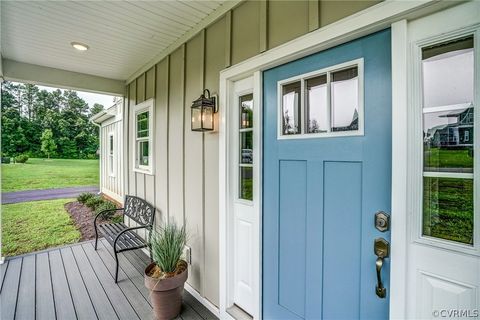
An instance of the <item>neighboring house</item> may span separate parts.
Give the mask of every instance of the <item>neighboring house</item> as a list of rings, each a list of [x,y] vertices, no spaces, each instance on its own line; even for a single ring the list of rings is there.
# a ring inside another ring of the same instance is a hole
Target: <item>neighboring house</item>
[[[124,185],[123,172],[124,168],[123,163],[123,141],[124,141],[122,116],[123,116],[123,98],[115,98],[113,105],[91,117],[92,122],[99,126],[100,170],[100,191],[107,196],[121,203],[123,202],[124,194]]]
[[[445,115],[439,116],[442,118],[449,118],[449,124],[441,125],[435,127],[428,130],[425,139],[432,147],[445,148],[449,148],[451,149],[461,147],[473,146],[474,120],[474,110],[470,103],[470,107],[462,110],[452,111]]]
[[[118,199],[127,194],[145,199],[155,207],[157,228],[167,221],[185,224],[188,230],[189,274],[186,290],[223,319],[363,319],[455,317],[465,317],[464,310],[477,311],[480,305],[480,213],[478,168],[457,168],[448,161],[438,161],[447,167],[432,171],[422,165],[426,135],[433,145],[443,148],[471,145],[479,123],[470,115],[480,100],[479,1],[331,1],[222,0],[216,1],[189,1],[43,2],[1,1],[3,78],[113,94],[125,99],[92,120],[101,126],[102,192]],[[439,114],[457,122],[430,129],[423,122]],[[456,152],[454,162],[470,166],[466,153]],[[199,128],[213,125],[215,130],[199,132]],[[75,52],[69,42],[84,50]],[[439,152],[437,157],[450,156],[448,152]],[[471,108],[460,104],[471,101]]]

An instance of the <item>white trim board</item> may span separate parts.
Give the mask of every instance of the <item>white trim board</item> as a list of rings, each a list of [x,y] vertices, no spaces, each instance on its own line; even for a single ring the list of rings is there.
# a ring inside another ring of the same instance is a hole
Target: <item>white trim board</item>
[[[227,265],[228,249],[226,245],[227,220],[225,216],[229,209],[228,179],[229,153],[228,142],[229,92],[234,81],[250,76],[256,73],[347,42],[392,26],[392,37],[406,38],[406,22],[402,19],[411,19],[423,16],[457,4],[456,2],[442,1],[399,1],[387,0],[332,24],[302,36],[226,69],[220,72],[219,129],[219,208],[220,214],[219,219],[220,285],[220,314],[222,318],[230,318],[226,311]],[[392,260],[399,261],[391,272],[392,283],[397,287],[390,297],[390,318],[404,318],[405,306],[405,284],[398,283],[405,280],[406,259],[406,217],[405,204],[400,201],[401,196],[392,198],[392,210],[397,216],[392,226],[392,236],[395,240],[392,244]],[[393,107],[393,116],[405,121],[395,123],[392,140],[394,144],[394,154],[400,154],[406,146],[406,141],[400,130],[406,125],[406,111],[402,109],[406,101],[406,86],[404,82],[406,74],[406,48],[399,46],[399,51],[392,55],[393,74],[391,79],[401,85],[393,91],[392,99],[396,99]],[[406,165],[402,163],[398,172],[393,172],[394,178],[399,185],[392,184],[392,192],[401,193],[406,184]],[[262,310],[262,290],[260,285],[258,310]],[[261,81],[255,84],[254,90],[262,90],[262,85]],[[257,271],[261,280],[261,250],[259,256],[260,265]],[[400,64],[396,66],[396,59]]]
[[[125,86],[124,81],[75,72],[16,61],[8,59],[3,59],[3,73],[5,80],[49,86],[65,89],[77,90],[123,97]]]

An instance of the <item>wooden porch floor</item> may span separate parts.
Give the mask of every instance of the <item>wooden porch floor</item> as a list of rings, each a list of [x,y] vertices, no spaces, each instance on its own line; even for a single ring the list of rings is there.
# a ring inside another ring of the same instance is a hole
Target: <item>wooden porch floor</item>
[[[140,249],[119,254],[120,265],[118,285],[114,283],[115,262],[112,249],[103,238],[99,243],[98,251],[94,251],[94,243],[90,241],[22,256],[9,258],[1,267],[0,292],[0,316],[1,320],[18,319],[107,319],[153,319],[148,290],[144,287],[143,270],[150,260]],[[185,290],[181,315],[177,319],[190,320],[217,319],[214,315]]]

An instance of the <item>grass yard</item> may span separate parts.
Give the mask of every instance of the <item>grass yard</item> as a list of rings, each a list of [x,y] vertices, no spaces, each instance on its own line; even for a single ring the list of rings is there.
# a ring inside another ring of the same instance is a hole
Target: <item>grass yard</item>
[[[445,168],[473,168],[473,156],[469,155],[469,150],[465,149],[448,149],[430,148],[425,151],[425,155],[424,159],[426,167]]]
[[[425,194],[423,208],[423,233],[426,235],[460,242],[468,244],[473,244],[474,209],[473,192],[473,180],[469,179],[445,178],[438,178],[424,177],[424,190]]]
[[[37,201],[12,204],[2,205],[2,256],[13,256],[71,243],[77,242],[80,238],[80,233],[76,228],[68,213],[64,210],[64,204],[75,199],[58,199],[56,200]]]
[[[64,187],[85,186],[98,185],[99,181],[99,160],[45,159],[38,159],[34,158],[29,160],[24,164],[1,164],[2,184],[2,192],[6,192],[26,190],[60,188]]]

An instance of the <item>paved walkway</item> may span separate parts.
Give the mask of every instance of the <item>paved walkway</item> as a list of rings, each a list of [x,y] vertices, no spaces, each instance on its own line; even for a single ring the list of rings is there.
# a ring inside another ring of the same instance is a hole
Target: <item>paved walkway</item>
[[[98,193],[99,191],[98,186],[84,186],[82,187],[73,187],[53,189],[35,190],[31,190],[12,192],[2,193],[2,204],[6,204],[24,202],[41,200],[45,200],[67,198],[75,198],[80,194],[84,192]]]

